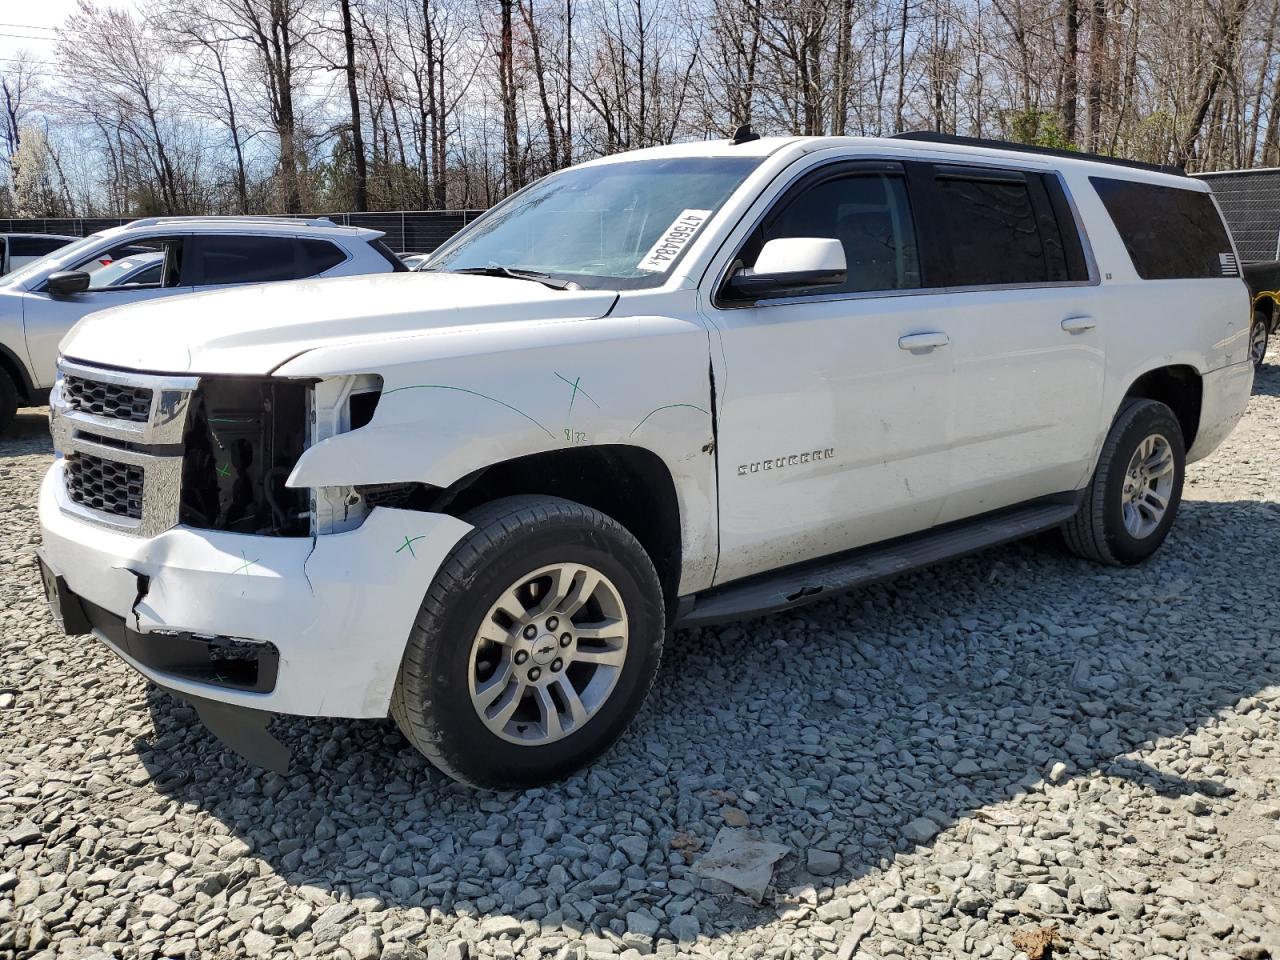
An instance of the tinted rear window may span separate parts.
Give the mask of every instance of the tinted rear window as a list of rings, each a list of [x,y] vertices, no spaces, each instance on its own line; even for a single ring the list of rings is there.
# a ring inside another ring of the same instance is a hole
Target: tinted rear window
[[[302,239],[301,244],[302,263],[300,265],[299,279],[315,276],[326,271],[346,260],[346,254],[333,244],[321,240],[311,239]]]
[[[1144,279],[1171,279],[1235,277],[1239,275],[1228,234],[1208,193],[1110,178],[1090,177],[1091,182],[1105,205],[1124,243],[1139,276]]]

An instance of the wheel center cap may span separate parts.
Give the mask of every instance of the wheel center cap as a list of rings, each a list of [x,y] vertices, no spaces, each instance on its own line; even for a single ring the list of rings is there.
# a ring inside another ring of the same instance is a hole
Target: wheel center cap
[[[534,641],[530,654],[532,661],[540,666],[545,666],[550,663],[557,657],[558,643],[556,638],[549,634],[544,634]]]

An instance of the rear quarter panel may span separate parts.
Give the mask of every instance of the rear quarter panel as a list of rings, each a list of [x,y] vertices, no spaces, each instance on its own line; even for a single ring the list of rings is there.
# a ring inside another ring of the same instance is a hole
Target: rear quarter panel
[[[1243,278],[1144,280],[1137,273],[1117,229],[1089,179],[1088,170],[1072,169],[1062,171],[1089,238],[1101,282],[1108,294],[1103,300],[1105,315],[1098,318],[1107,361],[1103,397],[1094,458],[1127,391],[1143,374],[1163,366],[1186,365],[1203,375],[1246,360],[1251,297]],[[1171,177],[1159,179],[1163,185],[1192,186],[1198,183]]]

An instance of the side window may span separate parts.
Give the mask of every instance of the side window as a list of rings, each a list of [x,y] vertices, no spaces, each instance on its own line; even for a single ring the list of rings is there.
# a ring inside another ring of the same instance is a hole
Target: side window
[[[71,241],[62,238],[28,237],[13,237],[10,241],[10,254],[15,257],[42,257],[66,245]]]
[[[184,285],[200,286],[278,281],[296,278],[295,241],[290,237],[215,235],[202,235],[193,238],[193,255],[189,258],[183,279]]]
[[[338,265],[347,259],[345,252],[333,244],[326,241],[315,239],[302,239],[298,242],[301,247],[303,270],[297,275],[298,279],[316,276]]]
[[[1038,174],[975,168],[953,168],[934,166],[934,195],[936,202],[930,205],[929,225],[940,239],[938,276],[931,276],[931,286],[963,286],[1058,282],[1072,279],[1062,236],[1045,185]]]
[[[1139,276],[1144,279],[1163,279],[1233,277],[1239,276],[1229,236],[1209,193],[1112,178],[1090,177],[1092,183],[1117,228]]]
[[[887,291],[920,287],[920,271],[918,253],[904,176],[894,173],[838,173],[801,188],[798,193],[783,199],[749,238],[737,257],[742,266],[751,267],[766,241],[782,238],[838,238],[844,248],[848,277],[843,285],[814,288],[814,294]],[[786,296],[805,295],[806,291],[797,291]]]
[[[346,254],[333,244],[322,240],[277,236],[206,235],[193,238],[194,250],[183,282],[195,286],[273,282],[307,278],[324,272],[346,259]]]
[[[144,288],[177,287],[183,256],[184,241],[180,238],[152,238],[146,240],[134,241],[98,251],[91,257],[72,268],[90,274],[89,291],[120,291]]]

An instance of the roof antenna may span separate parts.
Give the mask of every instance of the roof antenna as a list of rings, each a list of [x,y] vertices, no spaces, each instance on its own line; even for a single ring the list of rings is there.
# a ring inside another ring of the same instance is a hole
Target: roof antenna
[[[761,139],[760,135],[752,131],[750,123],[746,123],[737,127],[734,132],[731,142],[735,145],[739,145]]]

